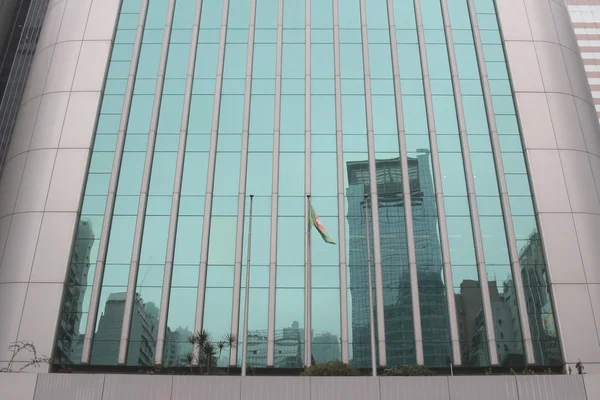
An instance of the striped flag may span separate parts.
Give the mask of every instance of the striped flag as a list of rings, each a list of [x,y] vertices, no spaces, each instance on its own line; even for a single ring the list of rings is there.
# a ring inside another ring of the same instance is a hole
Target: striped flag
[[[310,216],[312,225],[315,227],[320,234],[323,239],[326,243],[335,245],[336,243],[329,235],[327,231],[321,222],[319,218],[311,204],[310,207]]]

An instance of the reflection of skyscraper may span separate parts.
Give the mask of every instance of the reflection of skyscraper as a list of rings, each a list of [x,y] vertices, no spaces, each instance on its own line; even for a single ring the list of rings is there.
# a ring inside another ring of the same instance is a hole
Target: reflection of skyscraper
[[[459,337],[462,344],[462,360],[465,365],[480,365],[488,363],[488,354],[485,330],[485,323],[481,297],[478,280],[462,280],[459,293],[454,295],[458,312],[459,330]],[[496,281],[488,281],[491,305],[494,317],[494,328],[499,364],[505,366],[520,366],[524,364],[521,337],[518,321],[514,319],[518,314],[513,282],[509,280],[502,283],[501,292]]]
[[[411,362],[414,351],[414,341],[409,270],[401,166],[399,158],[376,161],[381,256],[388,365]],[[430,172],[428,154],[409,159],[409,170],[413,223],[420,294],[420,301],[426,361],[428,365],[443,365],[449,353],[447,327],[447,315],[444,286],[441,276],[442,267],[439,237],[437,231],[436,206],[433,185]],[[370,366],[370,353],[369,300],[364,208],[364,194],[370,192],[368,161],[347,162],[348,184],[346,191],[348,208],[350,290],[352,306],[352,338],[353,362],[357,365]]]
[[[153,365],[158,321],[158,309],[152,302],[144,303],[141,297],[137,293],[131,323],[131,336],[139,339],[128,343],[127,362],[136,365]],[[121,324],[124,312],[126,293],[111,293],[107,299],[104,311],[100,317],[92,350],[92,361],[100,365],[110,364],[118,351],[121,334]]]
[[[304,335],[304,329],[299,328],[299,323],[295,320],[290,327],[275,331],[275,345],[274,366],[280,368],[303,368],[303,359],[304,345],[303,341]],[[248,337],[247,364],[255,366],[266,365],[267,349],[267,330],[260,331],[248,331]]]
[[[193,349],[193,345],[187,340],[194,334],[186,328],[180,327],[172,331],[168,328],[165,346],[165,354],[164,352],[165,365],[170,366],[187,366],[188,362],[187,355],[191,353]]]
[[[312,341],[312,351],[314,356],[317,363],[322,363],[326,362],[340,359],[340,346],[339,339],[337,336],[327,332],[324,332],[319,334],[314,335]]]
[[[94,242],[94,235],[91,222],[90,220],[80,220],[71,260],[67,273],[67,285],[65,291],[63,300],[65,309],[69,312],[63,312],[59,325],[58,340],[55,357],[63,364],[69,364],[77,361],[81,356],[81,348],[83,337],[80,331],[81,327],[81,322],[84,317],[83,312],[82,314],[85,295],[88,288],[87,283],[90,266],[90,252]]]
[[[549,290],[547,271],[540,236],[536,229],[529,237],[527,243],[521,250],[519,256],[522,271],[523,285],[528,288],[526,300],[535,355],[536,359],[543,360],[545,364],[552,365],[560,362],[561,358],[556,329],[552,309],[551,297]]]

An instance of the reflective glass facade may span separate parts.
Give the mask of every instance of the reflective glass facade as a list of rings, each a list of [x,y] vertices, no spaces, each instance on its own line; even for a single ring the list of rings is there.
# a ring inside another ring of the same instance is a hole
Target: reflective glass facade
[[[248,363],[256,367],[298,368],[337,359],[361,367],[371,367],[368,267],[372,275],[378,365],[421,364],[432,367],[542,364],[559,365],[561,361],[545,264],[494,0],[332,0],[123,0],[106,80],[71,263],[56,348],[57,359],[67,364],[187,366],[186,356],[192,349],[187,338],[203,328],[216,340],[228,334],[238,335],[238,347],[219,352],[217,366],[241,366],[244,298],[249,289]],[[317,233],[307,237],[309,199],[336,245],[326,244]],[[250,288],[245,287],[250,193],[253,197]]]

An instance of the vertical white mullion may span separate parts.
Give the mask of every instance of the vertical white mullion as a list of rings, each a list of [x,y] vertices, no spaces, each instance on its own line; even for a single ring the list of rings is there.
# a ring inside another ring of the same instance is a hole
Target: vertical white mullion
[[[339,7],[338,0],[333,0],[334,50],[335,82],[336,127],[337,178],[338,221],[338,235],[340,279],[340,299],[341,333],[341,358],[343,362],[349,363],[348,327],[347,281],[347,272],[345,222],[345,205],[343,143],[341,89],[340,43],[339,28]]]
[[[311,195],[311,14],[311,0],[306,0],[305,21],[305,195]],[[312,294],[311,289],[312,285],[311,276],[310,249],[306,235],[305,236],[305,303],[305,333],[304,341],[305,345],[304,364],[310,367],[312,358],[312,337],[311,333],[312,329],[312,323],[311,302]],[[305,218],[304,229],[308,229],[310,221],[310,211],[308,208],[308,202],[304,200],[305,208]],[[310,230],[306,234],[311,235]]]
[[[366,0],[360,0],[362,44],[366,110],[367,132],[369,159],[370,183],[370,190],[372,217],[373,241],[375,269],[375,280],[377,323],[377,337],[379,348],[379,362],[380,366],[385,367],[387,363],[386,356],[385,328],[382,271],[378,209],[377,179],[375,154],[371,90],[368,45],[366,10]],[[420,310],[414,310],[418,305],[418,301],[413,306],[413,313],[417,313],[420,317]]]
[[[471,217],[472,228],[474,232],[478,232],[474,239],[479,242],[477,247],[483,250],[483,245],[481,233],[476,195],[476,191],[467,134],[465,116],[460,84],[457,61],[455,53],[450,17],[447,0],[441,0],[442,15],[448,52],[450,69],[452,80],[454,98],[458,122],[459,134],[465,174],[469,209]],[[482,287],[489,288],[487,277],[487,273],[479,269],[479,280]],[[496,341],[487,343],[489,347],[496,349]],[[478,262],[478,266],[483,266],[485,269],[485,264]],[[493,320],[493,316],[490,314],[488,319]],[[456,324],[456,321],[451,321],[451,328],[453,323]],[[492,309],[483,311],[490,313]],[[453,316],[456,318],[456,311]],[[459,343],[455,344],[459,347]]]
[[[205,294],[206,277],[208,257],[209,238],[210,234],[214,179],[217,145],[217,138],[219,123],[221,95],[226,43],[227,27],[229,4],[229,0],[223,0],[218,61],[216,76],[214,105],[212,119],[210,147],[207,174],[206,194],[205,201],[200,260],[200,268],[198,282],[198,291],[195,320],[194,331],[197,332],[202,331],[203,325]]]
[[[433,102],[429,74],[421,9],[420,0],[414,0],[415,6],[415,11],[423,80],[430,142],[436,198],[438,211],[438,216],[445,215],[443,192],[443,188],[441,178],[441,170],[437,145],[436,130],[433,109]],[[497,364],[497,357],[489,291],[487,280],[481,235],[479,227],[479,220],[475,218],[471,218],[474,240],[476,260],[479,274],[485,323],[488,336],[488,348],[490,359],[490,363],[493,365]]]
[[[471,22],[476,54],[482,86],[487,119],[489,123],[491,144],[500,195],[500,200],[508,245],[511,266],[515,287],[525,353],[528,364],[535,364],[535,359],[523,284],[519,256],[516,241],[504,171],[498,134],[489,82],[487,72],[474,1],[467,0],[468,9]]]
[[[190,113],[191,99],[193,84],[193,79],[196,57],[202,4],[202,0],[196,0],[196,4],[190,49],[190,53],[187,72],[179,140],[174,184],[169,226],[165,267],[162,288],[160,309],[155,356],[155,365],[162,365],[170,299],[172,276],[178,219],[185,153],[188,130],[188,122]]]
[[[119,348],[118,365],[126,365],[127,353],[134,303],[136,299],[137,278],[139,267],[148,196],[158,124],[159,119],[169,46],[172,25],[176,0],[169,0],[167,17],[164,31],[155,92],[150,124],[146,154],[143,173],[133,243],[133,247],[124,310],[124,314]]]
[[[278,182],[279,184],[279,159],[280,125],[281,91],[282,55],[283,25],[283,0],[278,0],[277,42],[276,47],[276,63],[274,120],[273,151],[272,201],[271,211],[270,254],[269,291],[268,316],[267,349],[267,367],[274,367],[274,346],[275,324],[276,296],[277,250]]]
[[[124,148],[126,132],[130,111],[135,81],[141,49],[144,29],[149,0],[142,1],[128,78],[119,128],[108,193],[99,245],[98,255],[92,290],[81,359],[82,364],[89,364],[91,355],[92,345],[96,324],[107,252],[119,176]]]
[[[475,258],[480,282],[484,319],[488,340],[488,351],[490,359],[490,364],[494,365],[498,364],[498,357],[490,297],[490,290],[488,285],[485,264],[477,206],[474,189],[474,181],[472,188],[469,184],[472,174],[465,129],[465,134],[462,138],[463,131],[459,131],[461,146],[465,171],[465,178],[467,185],[469,208],[471,215],[471,226],[473,230],[473,238],[475,249]],[[436,179],[436,198],[438,195],[438,210],[444,207],[444,199],[442,193],[441,175],[435,135],[435,124],[433,116],[433,108],[426,51],[420,5],[420,0],[415,0],[415,11],[418,15],[419,46],[421,50],[421,61],[423,72],[423,80],[425,88],[425,99],[427,103],[427,109],[432,155],[434,162],[434,175]],[[462,101],[456,104],[459,123],[464,122],[464,114],[458,110],[459,104],[462,105]],[[454,91],[458,87],[455,83],[452,75]],[[439,225],[446,222],[441,217]],[[463,152],[466,145],[467,153]],[[437,187],[439,178],[439,190]],[[434,141],[436,143],[434,151]]]
[[[240,182],[238,198],[238,205],[234,273],[232,318],[231,323],[231,335],[237,336],[239,331],[240,308],[241,278],[242,263],[244,244],[245,207],[246,193],[246,179],[248,155],[250,112],[251,89],[255,28],[256,0],[250,0],[250,15],[248,37],[248,45],[245,84],[243,124],[242,131],[242,147],[240,169]],[[237,345],[230,348],[230,353],[229,366],[237,366]]]
[[[387,0],[388,19],[391,50],[397,124],[398,130],[399,150],[403,188],[403,196],[405,212],[405,221],[411,288],[411,297],[413,304],[414,333],[417,364],[424,364],[424,359],[421,318],[420,313],[420,307],[414,307],[414,303],[419,301],[418,282],[418,277],[412,208],[408,159],[406,147],[406,136],[404,124],[398,55],[394,14],[393,1]],[[448,252],[448,246],[447,237],[444,224],[444,230],[440,226],[440,231],[442,250],[442,257]]]

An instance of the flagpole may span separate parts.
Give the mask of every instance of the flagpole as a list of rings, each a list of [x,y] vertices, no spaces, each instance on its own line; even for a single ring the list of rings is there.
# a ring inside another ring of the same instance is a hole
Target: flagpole
[[[250,279],[250,271],[251,249],[252,220],[253,193],[250,196],[249,221],[248,243],[247,254],[246,285],[245,295],[244,314],[243,339],[242,366],[241,376],[243,377],[246,376],[247,362],[248,327],[249,303]]]
[[[305,326],[305,366],[312,366],[312,346],[311,339],[312,341],[311,328],[311,254],[312,256],[311,243],[312,214],[311,211],[311,195],[307,194],[307,222],[308,220],[307,229],[307,239],[306,237],[307,245],[306,263],[305,272]]]
[[[365,212],[367,251],[368,274],[369,298],[369,309],[371,345],[372,373],[373,376],[377,376],[376,354],[375,341],[375,335],[374,322],[373,307],[372,288],[371,265],[370,237],[369,220],[368,194],[364,194],[365,206]]]

